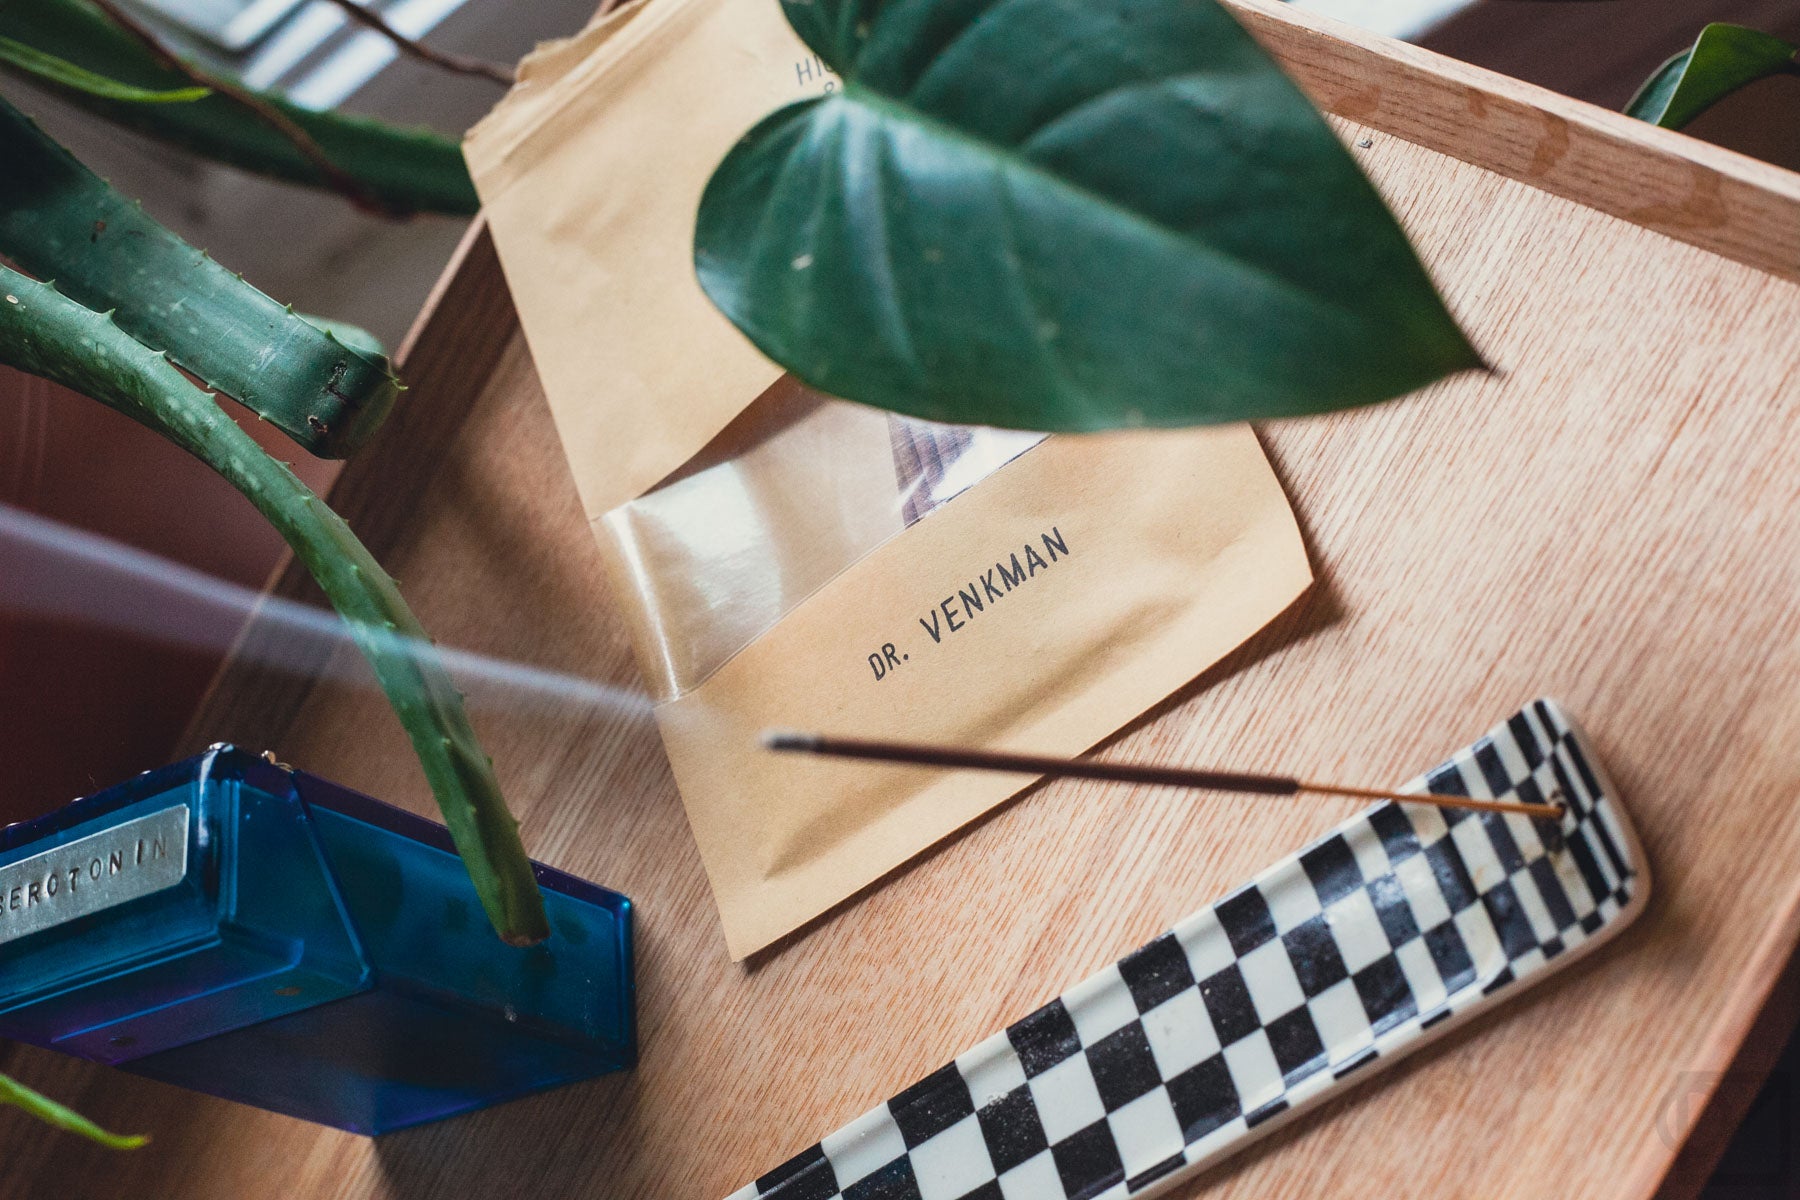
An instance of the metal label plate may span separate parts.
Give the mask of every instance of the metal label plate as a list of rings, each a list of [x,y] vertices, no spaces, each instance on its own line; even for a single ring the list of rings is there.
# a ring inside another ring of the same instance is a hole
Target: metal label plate
[[[83,837],[0,868],[0,945],[81,917],[172,887],[187,877],[189,806],[179,804]]]

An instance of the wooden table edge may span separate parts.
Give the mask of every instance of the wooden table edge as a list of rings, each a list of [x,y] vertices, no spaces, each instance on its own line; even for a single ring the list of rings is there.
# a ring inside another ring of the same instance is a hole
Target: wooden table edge
[[[1522,81],[1274,0],[1224,0],[1322,110],[1789,280],[1800,281],[1800,174]]]

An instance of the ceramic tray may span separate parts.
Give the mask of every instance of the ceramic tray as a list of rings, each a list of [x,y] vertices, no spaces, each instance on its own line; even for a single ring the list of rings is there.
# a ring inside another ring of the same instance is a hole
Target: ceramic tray
[[[1564,805],[1562,822],[1386,801],[1346,823],[744,1188],[732,1200],[1048,1200],[1101,1200],[1151,1194],[1241,1149],[1260,1135],[1598,947],[1639,915],[1650,888],[1642,853],[1612,789],[1572,724],[1553,702],[1540,699],[1404,790]]]

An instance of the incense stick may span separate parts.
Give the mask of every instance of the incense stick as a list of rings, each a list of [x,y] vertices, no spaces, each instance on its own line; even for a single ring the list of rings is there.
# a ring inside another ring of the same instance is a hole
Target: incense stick
[[[966,747],[834,737],[811,733],[769,731],[762,739],[769,750],[925,766],[1079,778],[1280,796],[1314,793],[1516,814],[1559,821],[1564,814],[1562,806],[1425,793],[1405,793],[1304,780],[1287,776],[1077,759],[982,750]]]

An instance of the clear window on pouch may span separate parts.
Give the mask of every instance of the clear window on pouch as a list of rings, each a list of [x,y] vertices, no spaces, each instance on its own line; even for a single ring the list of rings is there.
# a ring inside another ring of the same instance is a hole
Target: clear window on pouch
[[[668,700],[699,686],[735,654],[772,628],[821,587],[887,541],[1043,441],[1043,434],[929,422],[823,396],[784,375],[686,464],[644,495],[609,512],[602,522],[632,585],[622,602],[634,607],[633,635],[654,701]]]

